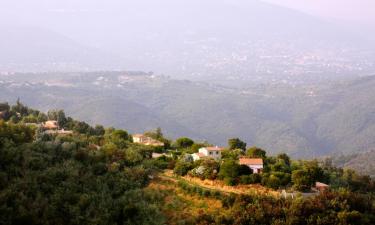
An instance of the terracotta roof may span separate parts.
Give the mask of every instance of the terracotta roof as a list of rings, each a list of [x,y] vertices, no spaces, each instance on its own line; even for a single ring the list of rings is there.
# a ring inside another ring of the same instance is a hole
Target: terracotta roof
[[[44,124],[44,127],[48,129],[54,129],[58,128],[58,122],[54,120],[50,120],[48,122],[47,120]]]
[[[242,165],[263,165],[263,159],[261,158],[240,158],[239,160],[239,164]]]
[[[214,147],[205,147],[207,150],[212,151],[223,151],[224,149],[224,148],[216,146]]]
[[[132,137],[143,137],[145,135],[141,134],[133,134]]]
[[[316,182],[315,186],[318,187],[329,187],[329,185],[319,182]]]

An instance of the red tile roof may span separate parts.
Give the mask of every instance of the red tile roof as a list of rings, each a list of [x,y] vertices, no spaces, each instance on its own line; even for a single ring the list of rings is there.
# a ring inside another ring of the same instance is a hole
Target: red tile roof
[[[239,160],[239,164],[242,165],[263,165],[263,159],[261,158],[240,158]]]
[[[205,147],[207,150],[212,151],[223,151],[224,149],[224,148],[216,146],[214,147]]]

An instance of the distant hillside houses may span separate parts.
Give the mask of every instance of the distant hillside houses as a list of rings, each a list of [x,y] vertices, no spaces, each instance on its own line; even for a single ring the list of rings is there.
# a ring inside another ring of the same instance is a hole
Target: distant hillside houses
[[[143,134],[134,134],[133,136],[132,134],[133,140],[133,142],[136,143],[148,146],[161,147],[165,146],[164,145],[164,143],[160,141],[154,139]]]
[[[199,160],[206,157],[215,159],[216,160],[220,160],[221,158],[221,152],[225,149],[222,147],[214,146],[216,147],[204,147],[200,148],[198,153],[196,153],[192,154],[193,159],[194,161]]]
[[[48,130],[43,133],[48,134],[54,135],[52,134],[63,135],[72,135],[73,133],[73,131],[71,131],[62,129],[60,130]]]

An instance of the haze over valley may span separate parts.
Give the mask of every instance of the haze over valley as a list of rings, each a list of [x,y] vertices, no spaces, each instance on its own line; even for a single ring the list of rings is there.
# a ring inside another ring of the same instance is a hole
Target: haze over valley
[[[293,9],[287,4],[275,4],[263,1],[190,0],[132,1],[70,1],[66,2],[37,0],[32,3],[23,0],[21,4],[11,1],[4,1],[0,13],[2,34],[0,38],[0,96],[2,100],[13,102],[18,98],[31,106],[47,110],[51,108],[64,108],[68,114],[85,121],[128,129],[133,133],[160,127],[171,137],[188,136],[222,145],[228,137],[240,137],[252,144],[262,146],[274,153],[287,152],[296,157],[310,157],[342,153],[366,152],[374,148],[374,95],[372,91],[373,77],[367,77],[375,74],[375,41],[367,31],[359,32],[355,29],[309,11],[297,11],[298,3]]]
[[[340,26],[325,18],[317,17],[288,8],[256,0],[247,1],[243,0],[228,1],[224,0],[182,0],[178,1],[162,0],[157,2],[148,0],[134,1],[124,1],[112,0],[108,2],[83,0],[66,2],[36,0],[31,4],[24,0],[22,5],[6,0],[0,12],[2,35],[1,39],[0,70],[7,72],[20,72],[122,70],[151,71],[178,79],[185,79],[212,82],[228,85],[236,85],[250,82],[265,83],[301,83],[333,80],[331,79],[374,75],[375,41],[366,33],[361,33],[349,26]]]

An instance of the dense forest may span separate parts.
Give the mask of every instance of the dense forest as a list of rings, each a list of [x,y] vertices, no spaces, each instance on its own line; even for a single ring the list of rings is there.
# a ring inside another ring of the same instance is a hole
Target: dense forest
[[[131,135],[126,131],[113,128],[105,128],[99,125],[93,126],[66,116],[63,110],[52,110],[46,113],[31,109],[18,101],[16,105],[0,104],[0,224],[375,224],[375,213],[374,182],[367,176],[359,175],[354,171],[337,168],[330,162],[292,160],[287,154],[268,156],[265,150],[255,147],[246,148],[246,143],[237,138],[230,139],[221,161],[207,160],[192,161],[190,154],[196,152],[201,146],[209,146],[209,143],[197,143],[189,138],[183,137],[176,140],[168,140],[159,129],[145,134],[164,143],[164,147],[152,147],[134,143]],[[235,186],[241,184],[257,184],[276,191],[282,189],[305,192],[317,181],[324,182],[331,186],[331,190],[309,197],[299,195],[293,198],[285,198],[278,196],[255,194],[237,194],[208,189],[183,180],[184,176],[198,177],[203,180],[221,180],[228,185]],[[264,173],[257,174],[237,164],[237,159],[242,155],[262,158],[265,163]],[[72,135],[51,134],[38,124],[44,123],[48,120],[56,120],[61,129],[74,131]],[[162,180],[160,175],[163,170],[174,170],[176,182]],[[193,204],[199,199],[215,203],[211,205]],[[155,160],[151,155],[156,152],[165,154]],[[212,209],[216,203],[217,209]]]

